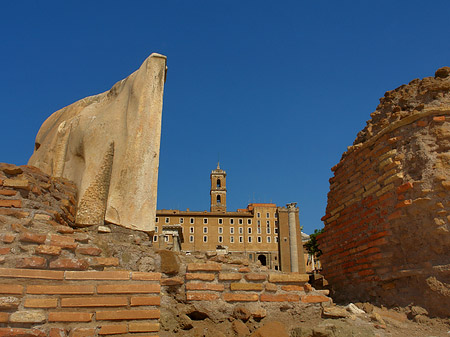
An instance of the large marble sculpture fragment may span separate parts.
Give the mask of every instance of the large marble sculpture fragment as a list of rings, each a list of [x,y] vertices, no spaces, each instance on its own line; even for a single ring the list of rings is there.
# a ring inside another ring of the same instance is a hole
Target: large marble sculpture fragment
[[[107,92],[85,98],[55,112],[42,125],[36,138],[34,153],[28,162],[53,176],[66,178],[74,182],[78,188],[78,204],[75,222],[79,227],[103,224],[104,221],[132,229],[150,232],[154,230],[156,204],[163,94],[166,72],[166,57],[155,53],[149,56],[137,71],[117,83]]]

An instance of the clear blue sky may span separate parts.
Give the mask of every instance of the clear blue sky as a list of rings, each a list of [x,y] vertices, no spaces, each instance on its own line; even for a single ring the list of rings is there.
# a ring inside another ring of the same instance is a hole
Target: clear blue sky
[[[1,71],[0,91],[1,105],[0,161],[24,165],[32,153],[35,137],[41,124],[51,113],[84,97],[106,91],[116,82],[132,73],[154,51],[168,56],[168,78],[165,86],[158,195],[158,208],[209,210],[209,173],[216,165],[219,155],[222,168],[228,172],[228,210],[243,208],[250,202],[273,202],[281,205],[298,201],[301,222],[307,234],[322,226],[320,218],[324,215],[332,168],[363,127],[385,92],[419,77],[432,76],[437,68],[450,64],[450,1],[319,1],[86,1],[2,1],[0,13]]]

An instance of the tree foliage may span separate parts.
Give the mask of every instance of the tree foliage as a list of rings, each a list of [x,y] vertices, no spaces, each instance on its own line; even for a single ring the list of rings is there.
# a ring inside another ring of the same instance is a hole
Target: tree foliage
[[[323,254],[322,253],[322,252],[319,248],[317,240],[317,236],[323,233],[324,229],[323,228],[319,230],[317,229],[315,229],[313,234],[310,235],[310,239],[309,240],[305,245],[306,248],[309,254],[314,256],[318,257]]]

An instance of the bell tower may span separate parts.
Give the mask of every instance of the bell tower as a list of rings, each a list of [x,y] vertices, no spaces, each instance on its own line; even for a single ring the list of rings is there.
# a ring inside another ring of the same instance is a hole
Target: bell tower
[[[210,205],[210,212],[226,212],[226,195],[227,191],[226,186],[226,172],[220,168],[220,163],[218,162],[216,169],[211,171],[210,178],[211,182],[210,197],[211,202]]]

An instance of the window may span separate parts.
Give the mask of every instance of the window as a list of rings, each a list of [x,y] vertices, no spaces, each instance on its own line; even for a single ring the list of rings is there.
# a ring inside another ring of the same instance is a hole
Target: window
[[[190,218],[190,224],[194,224],[194,218]]]
[[[267,220],[266,223],[267,226],[270,226],[270,220]]]
[[[203,227],[203,232],[204,234],[208,233],[208,227]]]
[[[248,225],[251,225],[252,224],[252,220],[250,219],[248,219],[247,222]]]
[[[257,242],[260,243],[262,242],[262,239],[259,235],[257,238]]]
[[[278,218],[278,214],[276,213],[274,213],[274,217],[277,218]]]
[[[221,196],[219,195],[217,195],[217,203],[220,204],[221,202]]]
[[[158,226],[155,226],[155,233],[158,233]]]
[[[248,234],[252,234],[252,229],[250,226],[248,229]]]
[[[250,235],[248,238],[248,242],[251,243],[252,242],[252,238]]]
[[[257,229],[257,234],[261,234],[261,229],[259,226]]]
[[[257,218],[260,218],[260,214],[261,215],[258,211],[257,216]]]
[[[208,239],[208,237],[207,236],[203,236],[203,242],[206,243]]]
[[[239,242],[242,243],[243,243],[243,237],[241,236],[239,236]]]
[[[190,233],[194,233],[194,227],[190,227]]]
[[[259,219],[257,222],[257,226],[260,226],[261,225],[261,221]]]
[[[208,219],[206,218],[203,219],[203,224],[208,224]]]
[[[270,234],[271,232],[271,230],[269,226],[267,226],[266,231],[267,234]]]
[[[230,234],[234,234],[234,227],[230,227]]]
[[[159,218],[157,216],[155,222],[158,223],[159,222]]]
[[[278,243],[279,241],[279,239],[277,235],[275,238],[275,242]]]
[[[219,227],[218,229],[218,233],[221,234],[223,233],[223,227]]]
[[[164,236],[164,241],[167,242],[169,242],[169,236],[167,235]]]
[[[189,237],[189,242],[192,242],[190,243],[194,242],[194,237],[195,236],[191,235]]]
[[[278,234],[278,227],[275,227],[274,232],[276,234]]]
[[[168,217],[165,218],[165,223],[169,223],[169,221],[170,221]]]
[[[231,218],[230,220],[230,224],[233,225],[234,223],[234,219]]]
[[[153,240],[155,242],[159,241],[158,240],[158,236],[156,235],[154,235]]]
[[[270,215],[267,211],[266,216],[267,219],[268,217],[269,219]]]
[[[183,224],[184,223],[184,219],[182,218],[179,219],[180,224]]]
[[[234,243],[234,237],[232,236],[230,236],[230,243]]]
[[[239,234],[243,234],[243,228],[241,227],[239,227]]]
[[[267,243],[271,243],[271,238],[269,235],[267,238]]]
[[[239,219],[239,224],[242,225],[243,223],[243,219]]]
[[[218,237],[218,242],[221,243],[223,242],[223,237],[221,236]]]
[[[223,219],[221,218],[218,219],[218,224],[223,224]]]

